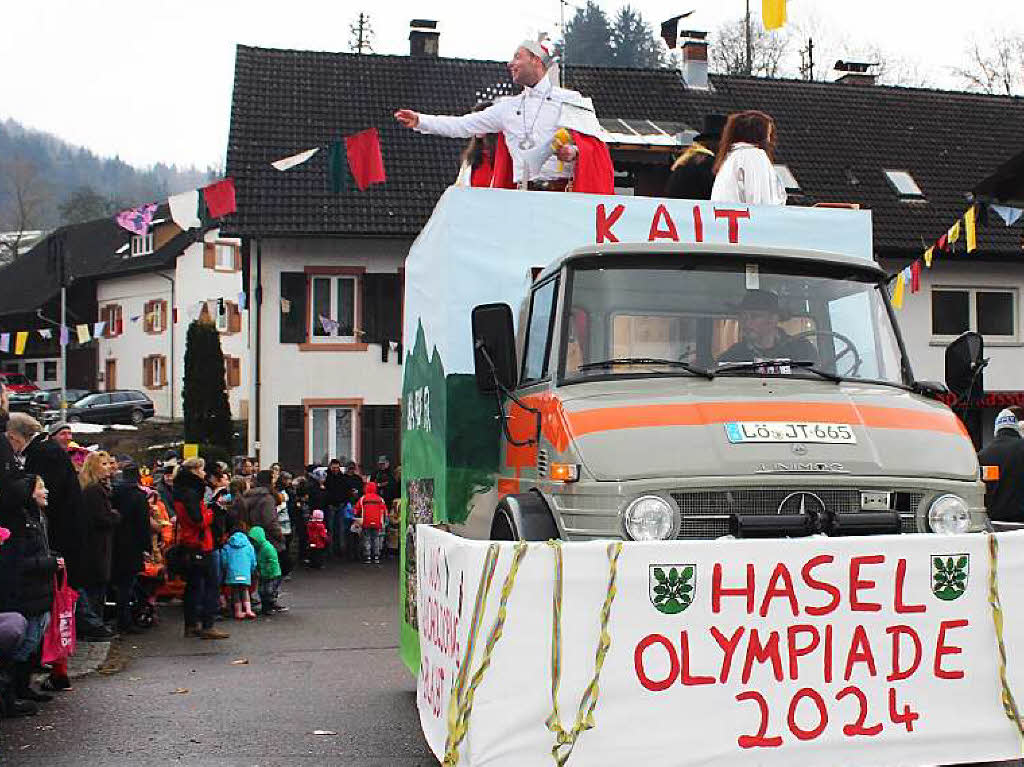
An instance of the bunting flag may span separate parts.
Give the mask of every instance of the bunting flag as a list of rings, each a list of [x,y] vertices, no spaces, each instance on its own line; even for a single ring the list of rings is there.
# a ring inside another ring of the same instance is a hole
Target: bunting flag
[[[359,191],[365,191],[371,184],[382,183],[386,180],[378,132],[376,128],[371,128],[344,138],[349,168]]]
[[[331,192],[335,194],[340,194],[344,189],[346,185],[346,176],[344,155],[342,142],[332,142],[329,147],[328,162],[328,187]]]
[[[0,352],[10,352],[10,333],[0,333]]]
[[[60,326],[60,337],[59,341],[61,346],[67,346],[70,340],[69,335],[69,328],[65,326]]]
[[[961,222],[958,220],[948,231],[948,235],[947,242],[951,245],[959,240],[961,229]]]
[[[320,150],[320,147],[316,147],[291,156],[274,161],[270,164],[278,171],[284,171],[305,163]]]
[[[202,226],[198,213],[199,205],[199,191],[194,189],[183,193],[169,197],[168,202],[172,221],[184,231]]]
[[[330,335],[335,336],[340,326],[339,322],[333,320],[322,315],[319,315],[319,320],[324,331]]]
[[[204,188],[203,195],[210,217],[215,218],[220,218],[236,211],[236,198],[233,178],[228,177]]]
[[[15,342],[15,354],[20,355],[24,354],[29,334],[28,331],[20,331],[16,333]]]
[[[48,340],[52,338],[52,330],[48,328],[43,329],[39,329],[38,332],[41,338],[45,340]]]
[[[891,301],[893,308],[898,310],[902,309],[904,296],[904,276],[901,271],[897,276],[895,287]]]
[[[78,343],[83,344],[88,343],[90,339],[89,325],[85,324],[78,324],[76,328]]]
[[[141,319],[141,315],[136,315],[129,318],[132,323],[136,323]]]
[[[920,260],[915,260],[911,265],[911,293],[917,293],[920,289],[920,281],[922,265]]]
[[[98,338],[102,336],[104,332],[106,325],[106,321],[102,321],[94,323],[93,337]]]
[[[147,234],[151,223],[158,206],[156,203],[147,203],[136,207],[122,211],[115,216],[115,220],[118,225],[134,234],[142,236]]]
[[[1006,226],[1011,226],[1019,220],[1024,213],[1023,209],[1002,205],[993,204],[989,206],[1004,222]]]
[[[976,206],[972,205],[965,214],[963,219],[964,223],[965,235],[967,252],[970,253],[977,249],[976,222]]]
[[[245,310],[246,306],[246,295],[245,291],[239,291],[237,299],[237,305],[240,310]]]
[[[947,234],[941,235],[936,244],[936,248],[937,246],[940,251],[944,251],[948,248],[947,238]]]
[[[291,310],[291,300],[284,298],[280,299],[281,312],[284,314],[289,314]]]
[[[931,268],[931,267],[935,245],[927,249],[924,254],[924,261],[926,268]]]
[[[762,16],[765,28],[768,30],[774,30],[783,26],[786,21],[786,4],[785,0],[762,0]]]

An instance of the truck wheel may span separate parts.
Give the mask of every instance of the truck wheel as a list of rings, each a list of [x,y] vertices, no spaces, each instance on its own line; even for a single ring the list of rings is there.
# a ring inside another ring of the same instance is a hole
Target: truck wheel
[[[493,517],[490,536],[491,540],[506,541],[542,541],[561,538],[556,523],[542,496],[536,490],[525,493],[507,496],[499,502]]]

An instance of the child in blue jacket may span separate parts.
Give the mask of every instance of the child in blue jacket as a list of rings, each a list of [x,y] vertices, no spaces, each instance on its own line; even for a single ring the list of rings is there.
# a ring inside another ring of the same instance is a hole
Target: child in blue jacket
[[[225,545],[220,549],[221,567],[225,585],[230,586],[235,620],[253,619],[257,617],[251,606],[250,589],[253,574],[258,564],[254,548],[249,538],[237,524]]]

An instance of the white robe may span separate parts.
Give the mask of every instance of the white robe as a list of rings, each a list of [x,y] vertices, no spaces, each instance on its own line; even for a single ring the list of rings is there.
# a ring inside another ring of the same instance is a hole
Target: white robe
[[[786,189],[776,174],[773,164],[765,151],[753,145],[743,142],[738,142],[732,146],[716,176],[711,197],[711,201],[742,203],[757,205],[785,205],[787,198]]]

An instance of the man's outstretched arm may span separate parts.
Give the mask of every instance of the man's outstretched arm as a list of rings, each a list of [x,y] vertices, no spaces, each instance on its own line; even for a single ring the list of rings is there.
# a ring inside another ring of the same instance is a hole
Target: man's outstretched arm
[[[424,133],[454,138],[467,138],[477,135],[502,132],[503,126],[503,115],[505,108],[500,104],[495,104],[485,109],[462,116],[453,116],[421,114],[407,109],[399,109],[394,114],[395,119],[404,126]]]

